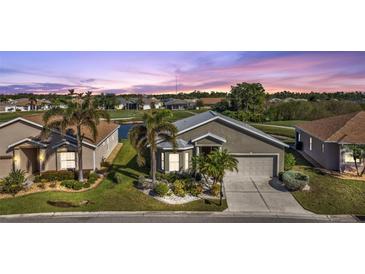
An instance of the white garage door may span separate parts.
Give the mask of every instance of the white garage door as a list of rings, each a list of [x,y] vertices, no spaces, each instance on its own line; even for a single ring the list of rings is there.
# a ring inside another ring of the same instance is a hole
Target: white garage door
[[[249,176],[250,177],[255,177],[259,176],[272,177],[275,175],[276,170],[275,166],[276,162],[276,156],[244,156],[235,158],[238,160],[238,173],[234,172],[230,172],[225,176],[229,177],[236,176],[245,177]]]

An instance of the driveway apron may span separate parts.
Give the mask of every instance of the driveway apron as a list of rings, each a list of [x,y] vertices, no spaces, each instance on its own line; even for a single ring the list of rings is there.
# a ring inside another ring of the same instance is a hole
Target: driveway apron
[[[306,214],[311,214],[302,208],[291,194],[281,183],[280,181],[275,178],[261,177],[253,177],[231,176],[224,179],[224,185],[228,206],[228,211],[233,212],[246,212],[281,213]]]

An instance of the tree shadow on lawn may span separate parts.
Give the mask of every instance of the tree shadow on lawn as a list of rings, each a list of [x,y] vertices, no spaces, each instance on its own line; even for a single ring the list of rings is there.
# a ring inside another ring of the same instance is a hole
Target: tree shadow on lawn
[[[116,172],[120,173],[124,175],[133,179],[134,184],[140,175],[144,175],[144,176],[150,172],[146,166],[147,165],[140,167],[137,163],[137,156],[134,156],[126,165],[114,164],[111,166],[107,177],[109,180],[114,181],[114,176]]]

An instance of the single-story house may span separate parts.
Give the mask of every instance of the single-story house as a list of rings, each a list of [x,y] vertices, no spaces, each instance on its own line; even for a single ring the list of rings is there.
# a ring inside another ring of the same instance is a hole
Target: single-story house
[[[184,110],[189,108],[193,108],[195,105],[195,99],[194,101],[190,100],[175,99],[171,99],[167,101],[164,104],[166,108],[166,109],[175,110]]]
[[[144,97],[140,99],[138,98],[133,98],[127,99],[121,98],[120,97],[119,102],[116,106],[116,109],[122,109],[137,110],[141,109],[144,110],[148,110],[153,108],[158,109],[162,107],[162,102],[157,99],[153,97],[149,98],[150,97]]]
[[[229,153],[238,159],[239,176],[255,176],[276,177],[278,173],[284,169],[284,161],[285,149],[288,145],[265,133],[243,122],[236,120],[213,111],[208,111],[175,122],[174,124],[177,128],[177,149],[174,151],[171,143],[161,140],[158,144],[157,161],[158,170],[162,172],[184,171],[192,168],[192,155],[207,154],[216,149],[227,149]]]
[[[8,112],[23,111],[42,110],[46,110],[50,109],[52,105],[50,101],[45,99],[39,99],[32,101],[28,98],[20,98],[15,100],[11,100],[7,102],[2,102],[0,105],[0,112]]]
[[[1,138],[0,145],[0,178],[7,176],[12,169],[20,169],[25,171],[27,175],[37,174],[43,171],[77,169],[77,161],[75,132],[73,128],[68,129],[65,135],[55,129],[52,130],[47,138],[42,137],[42,130],[45,124],[43,120],[43,115],[38,115],[29,115],[13,119],[0,125],[0,134]],[[95,170],[100,168],[104,159],[106,159],[118,143],[118,131],[119,125],[115,123],[109,123],[101,120],[97,127],[98,133],[96,140],[93,140],[91,132],[86,128],[81,128],[85,136],[83,142],[83,168],[86,170]]]
[[[304,153],[311,158],[321,166],[329,170],[344,172],[345,171],[352,171],[354,168],[354,162],[351,150],[347,145],[354,144],[365,144],[365,111],[358,112],[321,119],[302,123],[296,126],[296,148]]]

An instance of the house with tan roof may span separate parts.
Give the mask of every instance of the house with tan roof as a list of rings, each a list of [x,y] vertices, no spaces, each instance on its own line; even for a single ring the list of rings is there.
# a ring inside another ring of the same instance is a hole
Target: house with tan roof
[[[44,99],[38,99],[33,101],[28,98],[19,98],[19,99],[7,101],[8,102],[1,102],[0,105],[0,112],[6,112],[25,111],[47,110],[52,107],[52,103],[48,100]]]
[[[315,161],[321,166],[327,169],[343,172],[346,171],[350,171],[354,169],[354,162],[351,151],[348,146],[351,144],[365,144],[365,111],[358,112],[342,115],[302,123],[296,126],[296,148],[304,153]]]
[[[45,171],[66,170],[73,170],[77,168],[77,160],[75,130],[71,127],[66,130],[66,133],[62,133],[56,129],[52,129],[46,138],[42,133],[45,124],[41,114],[36,115],[30,115],[16,118],[0,125],[0,134],[1,138],[0,145],[0,178],[7,176],[12,169],[20,169],[25,171],[27,175],[37,174]],[[91,131],[86,128],[81,128],[84,135],[83,146],[83,168],[86,170],[95,170],[100,168],[102,163],[111,153],[118,143],[118,131],[119,125],[112,122],[100,121],[97,127],[98,135],[94,141]]]

